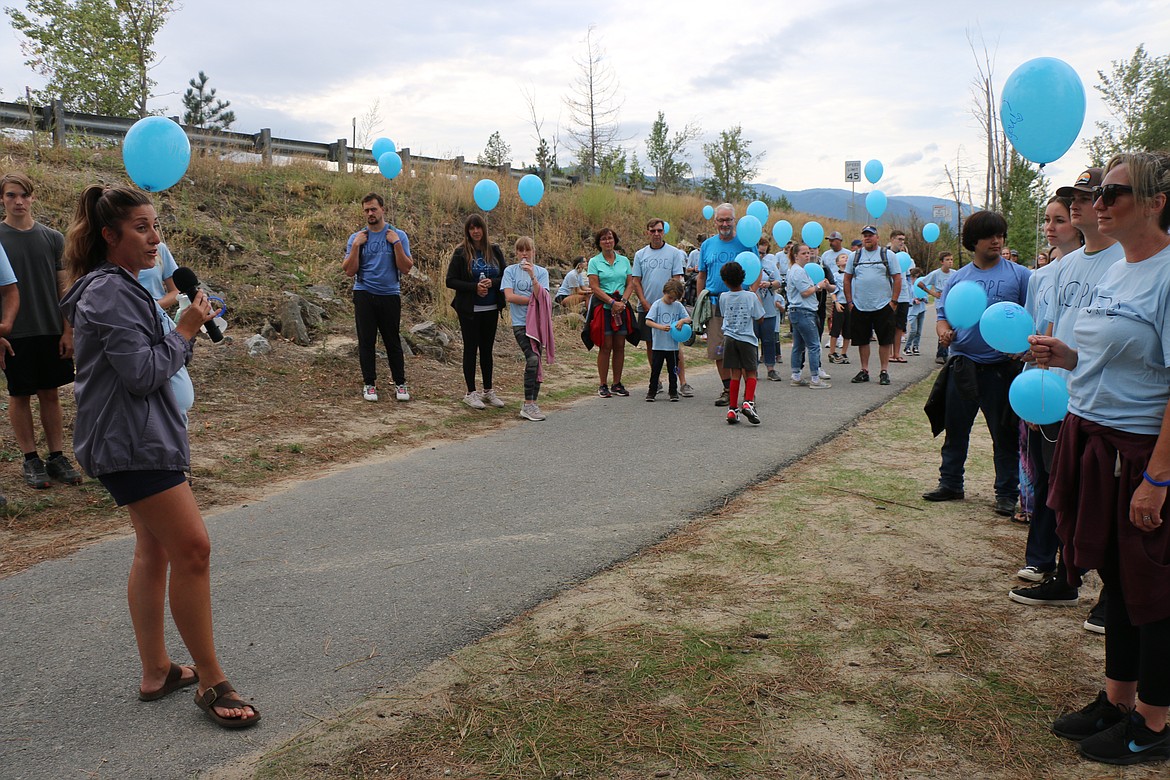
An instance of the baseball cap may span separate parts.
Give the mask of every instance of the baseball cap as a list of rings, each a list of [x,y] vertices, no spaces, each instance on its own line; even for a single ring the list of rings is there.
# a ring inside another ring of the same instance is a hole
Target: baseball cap
[[[1103,169],[1099,167],[1092,167],[1087,169],[1079,175],[1074,185],[1058,188],[1055,194],[1060,197],[1074,197],[1078,192],[1088,194],[1090,194],[1093,187],[1100,186],[1103,178]]]
[[[878,230],[875,226],[871,225],[867,225],[861,229],[861,234],[870,233],[877,235],[878,234]]]
[[[842,234],[838,231],[832,231],[827,237],[828,240],[842,240],[843,238]]]
[[[851,246],[854,247],[862,246],[862,241],[858,239],[855,239],[851,242]]]

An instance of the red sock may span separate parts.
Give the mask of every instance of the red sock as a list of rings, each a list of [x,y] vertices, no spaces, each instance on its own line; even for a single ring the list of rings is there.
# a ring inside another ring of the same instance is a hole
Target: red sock
[[[738,379],[730,379],[729,394],[729,408],[734,409],[738,407],[739,387],[740,383]]]
[[[745,380],[745,389],[744,400],[748,402],[753,402],[757,383],[757,377],[753,376],[748,376]]]

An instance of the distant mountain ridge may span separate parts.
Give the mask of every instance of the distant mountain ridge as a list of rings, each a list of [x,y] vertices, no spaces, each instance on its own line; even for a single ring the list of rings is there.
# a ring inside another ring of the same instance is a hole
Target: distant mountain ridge
[[[768,184],[754,184],[756,191],[773,199],[783,195],[793,206],[795,210],[834,219],[864,222],[870,220],[865,205],[866,192],[858,192],[854,197],[849,190],[821,188],[790,192]],[[945,206],[948,210],[948,220],[952,225],[955,217],[955,205],[953,201],[927,196],[890,196],[887,208],[881,219],[886,222],[908,223],[913,213],[921,223],[934,222],[932,210],[935,205]],[[964,204],[963,209],[964,217],[971,213],[971,208]],[[850,211],[851,197],[854,204],[854,211]]]

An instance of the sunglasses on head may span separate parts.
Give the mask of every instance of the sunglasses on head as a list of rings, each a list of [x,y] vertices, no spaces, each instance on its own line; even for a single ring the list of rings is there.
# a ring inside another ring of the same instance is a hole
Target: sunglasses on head
[[[1119,195],[1125,193],[1132,194],[1134,191],[1133,186],[1117,184],[1109,184],[1102,186],[1096,186],[1091,189],[1091,196],[1094,204],[1099,198],[1105,207],[1110,207],[1114,205]]]

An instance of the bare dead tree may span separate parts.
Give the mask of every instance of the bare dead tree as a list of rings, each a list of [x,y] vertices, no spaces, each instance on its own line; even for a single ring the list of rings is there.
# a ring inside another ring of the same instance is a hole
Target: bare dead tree
[[[586,176],[592,177],[604,156],[615,149],[622,140],[618,118],[622,104],[618,97],[619,84],[615,73],[606,61],[604,51],[594,36],[594,27],[590,25],[585,39],[586,53],[582,59],[574,59],[580,71],[571,84],[571,93],[565,99],[570,121],[569,138],[572,149],[577,155],[579,167]]]
[[[980,30],[978,37],[982,54],[977,50],[974,32],[969,27],[966,32],[967,38],[978,72],[971,85],[972,99],[972,114],[978,122],[985,139],[986,152],[984,208],[999,211],[1002,190],[1006,186],[1009,160],[1007,138],[1001,126],[994,83],[994,52],[989,52],[987,43]]]

